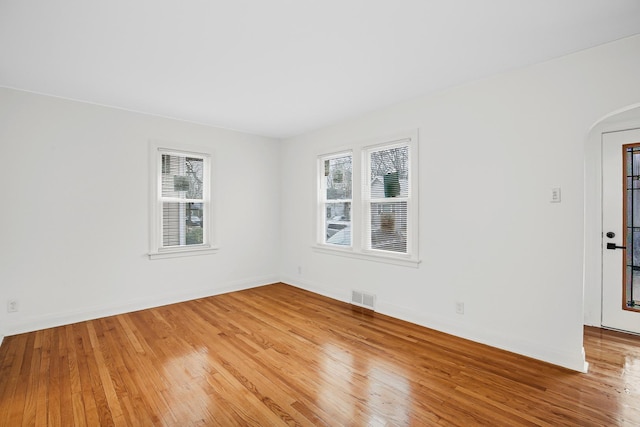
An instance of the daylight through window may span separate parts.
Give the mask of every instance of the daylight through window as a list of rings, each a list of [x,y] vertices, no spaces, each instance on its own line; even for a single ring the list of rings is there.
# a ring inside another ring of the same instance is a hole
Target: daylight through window
[[[190,157],[168,154],[162,154],[162,187],[161,192],[162,212],[162,246],[165,247],[203,244],[203,228],[205,224],[203,189],[204,183],[204,158]]]
[[[367,246],[371,249],[403,253],[407,253],[407,236],[409,193],[409,148],[406,144],[397,147],[372,150],[368,151],[369,181],[367,209],[368,209],[368,220]]]
[[[325,243],[346,246],[351,246],[351,215],[352,193],[352,156],[349,154],[341,154],[335,157],[328,157],[323,159],[323,175],[321,182],[324,211],[325,215],[323,224]]]
[[[212,221],[211,208],[211,154],[205,152],[187,151],[165,148],[152,143],[151,150],[152,159],[151,242],[150,258],[160,258],[175,255],[182,256],[211,250]]]
[[[318,156],[318,244],[315,249],[360,258],[396,260],[398,264],[415,265],[419,263],[418,250],[417,131],[396,138],[375,142],[370,145],[353,146],[348,151]]]

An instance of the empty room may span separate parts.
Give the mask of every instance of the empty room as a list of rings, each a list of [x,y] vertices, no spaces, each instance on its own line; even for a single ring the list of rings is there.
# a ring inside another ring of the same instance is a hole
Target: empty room
[[[466,0],[190,1],[0,0],[0,180],[3,184],[0,217],[0,426],[233,426],[640,425],[640,59],[640,3],[636,0]]]

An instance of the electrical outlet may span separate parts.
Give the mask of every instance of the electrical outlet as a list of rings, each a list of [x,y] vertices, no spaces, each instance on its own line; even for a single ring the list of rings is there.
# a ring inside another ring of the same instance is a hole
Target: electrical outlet
[[[297,268],[298,275],[302,275],[302,268],[303,267],[299,266]]]
[[[18,310],[18,301],[16,300],[9,300],[7,303],[7,312],[10,313],[17,312]]]
[[[459,314],[464,314],[464,303],[462,302],[456,302],[456,313]]]

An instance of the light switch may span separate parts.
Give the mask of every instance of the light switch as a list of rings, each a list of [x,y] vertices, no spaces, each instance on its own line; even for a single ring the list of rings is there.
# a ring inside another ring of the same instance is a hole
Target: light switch
[[[561,201],[561,188],[559,187],[555,187],[551,189],[551,198],[550,202],[553,203],[560,203]]]

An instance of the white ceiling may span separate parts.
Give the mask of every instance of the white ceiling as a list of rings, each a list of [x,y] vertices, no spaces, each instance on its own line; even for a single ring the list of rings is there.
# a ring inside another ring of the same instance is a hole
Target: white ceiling
[[[280,138],[296,135],[403,100],[640,33],[640,0],[148,0],[0,0],[0,85]]]

